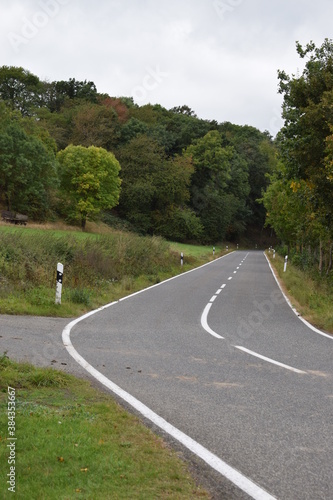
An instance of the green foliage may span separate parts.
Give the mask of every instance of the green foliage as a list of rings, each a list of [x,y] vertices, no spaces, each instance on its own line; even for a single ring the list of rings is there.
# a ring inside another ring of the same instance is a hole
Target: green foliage
[[[26,363],[18,363],[9,359],[6,352],[0,356],[0,390],[7,390],[8,386],[19,388],[33,389],[35,387],[52,387],[63,388],[67,387],[72,379],[70,375],[49,368],[45,369],[34,367],[33,365]]]
[[[306,182],[311,193],[309,197],[313,211],[317,213],[316,217],[325,219],[324,225],[328,226],[333,236],[333,201],[332,186],[328,179],[325,165],[327,165],[327,141],[332,132],[333,114],[333,41],[326,39],[319,49],[311,42],[304,48],[297,42],[297,51],[301,58],[308,57],[301,77],[290,77],[283,71],[279,71],[280,91],[284,96],[283,115],[285,123],[279,135],[278,140],[280,153],[287,170],[288,179],[302,180]]]
[[[70,301],[76,304],[82,304],[89,307],[91,305],[90,302],[91,291],[88,289],[78,289],[76,288],[72,290],[71,291],[69,295]]]
[[[82,314],[89,309],[98,307],[176,274],[180,273],[180,253],[171,252],[168,242],[159,237],[142,237],[132,233],[118,232],[103,235],[99,235],[82,232],[58,231],[0,226],[0,308],[3,313],[12,314],[27,314],[72,317]],[[64,266],[64,275],[61,306],[55,304],[56,262],[61,262]],[[187,259],[182,270],[186,270],[207,261],[207,256],[201,259],[201,252],[199,258]]]
[[[331,141],[333,121],[333,41],[326,39],[319,49],[311,42],[304,48],[297,42],[297,52],[302,59],[308,57],[301,77],[289,76],[283,71],[279,71],[280,91],[284,98],[283,111],[284,125],[277,138],[280,161],[274,175],[271,178],[271,183],[262,199],[268,212],[267,223],[271,225],[282,241],[289,247],[293,245],[298,248],[299,256],[294,258],[295,263],[314,262],[313,255],[318,254],[317,264],[320,272],[326,267],[326,275],[332,270],[333,210],[332,167],[332,150]],[[305,258],[304,253],[309,254]]]
[[[55,190],[57,183],[55,164],[55,156],[52,142],[44,136],[44,141],[33,135],[28,135],[24,129],[22,120],[14,113],[9,113],[4,104],[0,102],[1,111],[0,126],[0,184],[2,200],[8,209],[24,213],[32,217],[45,218],[49,213],[51,206],[51,193]]]
[[[276,150],[271,138],[267,133],[262,133],[253,127],[247,126],[238,126],[227,123],[222,125],[221,130],[225,135],[227,139],[241,158],[247,164],[248,182],[250,190],[247,196],[246,206],[249,212],[244,218],[240,217],[239,219],[244,220],[249,224],[258,226],[261,230],[265,222],[266,213],[262,204],[258,203],[258,200],[261,196],[263,190],[268,186],[269,180],[267,174],[271,174],[274,170],[276,165]]]
[[[152,212],[157,194],[157,188],[155,184],[155,180],[159,173],[163,171],[163,167],[166,160],[163,150],[155,141],[144,135],[141,135],[134,138],[116,153],[121,165],[122,188],[119,203],[119,211],[120,215],[128,220],[142,233],[152,232],[153,223],[152,220]]]
[[[203,237],[203,226],[198,216],[189,208],[180,208],[176,206],[174,207],[171,206],[169,210],[167,210],[162,213],[156,211],[154,218],[154,227],[158,233],[169,239],[173,239],[176,241],[186,241],[191,240],[200,241]]]
[[[241,233],[246,225],[239,221],[248,215],[246,204],[250,188],[248,181],[248,169],[246,161],[229,145],[225,145],[225,138],[217,131],[211,131],[202,138],[197,140],[187,148],[185,154],[192,159],[195,168],[195,172],[192,179],[192,194],[191,203],[196,213],[200,218],[204,227],[205,238],[209,241],[221,241],[233,233]]]
[[[68,146],[65,150],[58,153],[60,186],[60,193],[62,196],[64,214],[71,218],[80,220],[83,229],[87,219],[91,220],[99,214],[101,210],[111,208],[118,204],[120,188],[120,180],[118,175],[120,170],[120,166],[113,154],[103,149],[92,146],[85,148],[81,146]]]
[[[187,206],[190,196],[190,184],[194,169],[190,158],[177,156],[173,158],[167,158],[162,147],[157,142],[146,135],[138,135],[120,149],[117,154],[122,166],[122,188],[119,206],[119,214],[128,220],[142,233],[157,233],[168,238],[179,239],[196,239],[202,234],[202,225],[195,215]]]
[[[120,134],[118,119],[116,112],[112,107],[108,107],[91,103],[85,103],[76,107],[75,114],[73,118],[71,140],[74,145],[79,145],[87,147],[91,146],[102,147],[110,151],[116,144]]]
[[[10,105],[12,110],[19,110],[24,115],[29,115],[35,107],[40,106],[40,99],[41,83],[38,77],[21,67],[7,66],[2,66],[0,69],[0,96],[1,100]]]
[[[31,193],[27,196],[30,216],[38,219],[51,216],[53,209],[70,221],[80,221],[84,227],[86,219],[96,218],[107,209],[109,215],[143,234],[159,234],[183,240],[201,238],[208,240],[237,237],[250,225],[263,226],[264,206],[256,202],[267,185],[266,175],[274,162],[274,148],[270,137],[256,129],[200,119],[188,105],[176,106],[168,110],[157,104],[137,105],[132,98],[125,97],[117,98],[98,93],[94,82],[76,80],[45,82],[23,68],[3,66],[0,70],[0,99],[13,110],[18,110],[14,122],[27,136],[40,140],[50,155],[63,150],[74,145],[78,146],[102,148],[116,156],[121,166],[122,190],[117,210],[110,211],[117,203],[116,199],[109,204],[106,199],[112,190],[100,192],[100,179],[91,169],[76,171],[74,184],[65,173],[62,159],[58,172],[46,172],[49,163],[35,144],[29,154],[26,148],[18,147],[14,176],[18,185],[15,196],[23,208],[27,205],[27,200],[18,200],[18,192],[25,194],[28,183]],[[56,187],[58,180],[62,185],[57,199],[50,185]],[[8,137],[0,137],[6,152],[10,146]],[[7,197],[0,199],[7,207],[11,202],[8,197],[12,195],[13,188]],[[31,155],[36,158],[43,168],[32,165]],[[36,199],[37,207],[32,207],[32,198]],[[34,176],[40,180],[39,186],[35,183]],[[35,188],[30,189],[30,178]],[[21,115],[27,117],[22,122]],[[29,172],[23,175],[25,169]]]
[[[77,295],[85,294],[92,284],[121,280],[123,276],[128,275],[138,276],[143,273],[150,274],[169,269],[173,262],[173,256],[169,254],[168,243],[157,237],[141,237],[128,233],[116,233],[108,235],[94,235],[86,234],[80,239],[80,233],[54,232],[31,230],[10,229],[0,232],[0,274],[4,287],[13,282],[17,288],[22,287],[27,290],[32,286],[41,288],[33,293],[35,298],[42,294],[43,287],[54,287],[56,262],[62,262],[66,271],[64,282],[69,287],[76,291]]]
[[[286,250],[285,247],[281,253],[282,257],[277,253],[274,260],[270,253],[268,256],[273,266],[277,271],[280,279],[283,283],[288,292],[289,298],[300,314],[312,324],[325,331],[333,333],[333,311],[332,307],[333,293],[333,282],[328,277],[325,279],[313,270],[311,258],[307,252],[300,253],[292,253],[290,261],[288,261],[287,271],[284,273],[284,258]]]

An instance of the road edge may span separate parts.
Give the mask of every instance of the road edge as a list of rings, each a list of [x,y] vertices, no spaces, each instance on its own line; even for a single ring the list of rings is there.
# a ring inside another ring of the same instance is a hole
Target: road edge
[[[163,431],[173,438],[236,486],[255,500],[276,500],[275,498],[250,479],[245,476],[240,472],[230,466],[214,454],[187,435],[169,423],[137,399],[110,380],[86,361],[76,350],[72,344],[70,337],[71,329],[81,321],[119,302],[139,294],[177,278],[211,264],[235,252],[230,253],[196,268],[168,279],[132,294],[117,301],[105,305],[95,310],[91,311],[72,321],[63,329],[62,336],[63,344],[72,358],[92,376],[105,387],[124,401]]]
[[[316,333],[320,335],[330,339],[331,340],[333,340],[333,335],[328,334],[317,328],[309,322],[304,318],[301,315],[293,305],[288,297],[284,292],[280,283],[280,281],[275,272],[265,252],[263,252],[264,255],[275,280],[284,298],[289,306],[297,317],[310,329]]]

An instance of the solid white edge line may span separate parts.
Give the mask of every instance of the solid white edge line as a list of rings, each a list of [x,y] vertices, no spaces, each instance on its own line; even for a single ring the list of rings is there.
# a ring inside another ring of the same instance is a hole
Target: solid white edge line
[[[201,317],[201,324],[205,331],[217,338],[222,339],[224,338],[212,330],[209,326],[207,321],[207,317],[210,309],[212,305],[212,304],[210,301],[205,307]]]
[[[95,310],[91,311],[69,323],[64,329],[62,333],[62,337],[63,343],[68,352],[76,362],[101,383],[110,390],[128,403],[145,417],[177,440],[187,448],[203,460],[215,470],[228,479],[240,489],[256,500],[276,500],[276,499],[245,476],[224,462],[218,457],[188,436],[170,424],[138,400],[122,389],[111,381],[87,362],[75,349],[71,343],[70,336],[71,329],[78,323],[94,314],[103,310],[121,301],[136,295],[150,289],[195,270],[193,269],[152,286],[123,298],[119,300],[105,305]],[[199,266],[204,267],[212,262]],[[209,308],[212,304],[206,304]]]
[[[104,307],[87,314],[68,324],[64,329],[62,335],[63,342],[67,350],[77,363],[83,367],[86,371],[111,391],[129,404],[146,418],[175,439],[200,458],[215,470],[229,480],[240,489],[256,500],[277,500],[263,489],[238,471],[227,464],[214,454],[187,435],[162,418],[141,402],[115,384],[92,366],[76,351],[71,342],[70,337],[71,328],[80,321],[94,313],[103,309]]]
[[[320,330],[315,327],[301,316],[298,312],[292,305],[288,297],[284,293],[280,284],[267,256],[266,256],[265,252],[263,252],[274,278],[283,296],[287,303],[294,313],[308,328],[322,336],[331,339],[329,340],[333,340],[333,336],[326,333]]]
[[[71,343],[70,336],[71,329],[79,322],[121,301],[129,298],[150,289],[206,266],[233,253],[233,251],[219,258],[201,266],[134,293],[117,301],[105,305],[95,310],[89,312],[69,323],[64,329],[62,333],[62,337],[63,343],[68,352],[76,362],[101,383],[106,387],[128,403],[145,417],[177,440],[204,461],[215,470],[228,479],[235,485],[255,500],[277,500],[271,495],[238,471],[234,469],[204,447],[182,432],[170,424],[138,400],[122,389],[111,381],[87,362],[76,350]],[[212,304],[206,304],[210,307]]]
[[[306,374],[307,372],[298,369],[285,364],[279,362],[250,350],[241,346],[234,346],[234,347],[247,353],[270,363],[289,370],[299,374]]]

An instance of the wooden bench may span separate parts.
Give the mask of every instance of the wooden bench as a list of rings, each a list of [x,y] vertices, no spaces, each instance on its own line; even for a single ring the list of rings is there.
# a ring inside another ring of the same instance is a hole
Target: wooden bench
[[[22,225],[26,225],[28,221],[28,217],[29,216],[18,213],[9,211],[2,211],[1,214],[2,220],[10,223]]]

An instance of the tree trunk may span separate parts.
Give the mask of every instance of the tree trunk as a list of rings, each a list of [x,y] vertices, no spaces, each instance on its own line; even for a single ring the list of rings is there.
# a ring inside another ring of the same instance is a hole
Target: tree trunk
[[[328,267],[326,273],[326,275],[328,275],[332,268],[332,259],[333,247],[333,243],[331,242],[330,241],[329,248],[329,260]]]

